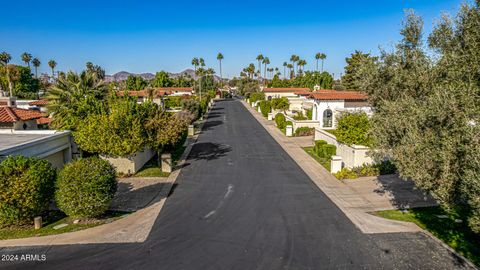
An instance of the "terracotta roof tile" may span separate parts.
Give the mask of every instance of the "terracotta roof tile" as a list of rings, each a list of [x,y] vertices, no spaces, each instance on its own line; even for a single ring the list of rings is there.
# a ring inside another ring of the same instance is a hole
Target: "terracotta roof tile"
[[[38,125],[49,124],[51,123],[52,119],[48,117],[44,117],[37,119],[36,122]]]
[[[7,123],[11,123],[19,121],[24,121],[41,118],[45,116],[44,114],[38,111],[34,110],[29,110],[16,108],[8,107],[0,107],[0,122]]]
[[[365,94],[360,92],[352,91],[346,91],[326,90],[320,90],[310,94],[310,97],[319,100],[367,100],[368,96]]]
[[[294,87],[291,87],[287,88],[265,88],[264,87],[263,92],[291,92],[300,91],[304,92],[306,91],[310,91],[310,89],[308,88]]]
[[[46,106],[48,104],[47,100],[36,100],[28,103],[30,107],[31,106]]]

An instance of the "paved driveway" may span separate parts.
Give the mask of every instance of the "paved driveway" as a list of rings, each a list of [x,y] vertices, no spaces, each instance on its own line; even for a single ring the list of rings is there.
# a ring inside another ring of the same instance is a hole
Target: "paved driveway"
[[[454,256],[437,243],[421,233],[405,233],[368,235],[361,233],[308,177],[246,110],[238,101],[219,101],[211,114],[177,181],[177,185],[156,221],[147,240],[143,243],[90,245],[75,245],[31,248],[3,249],[1,254],[47,254],[47,261],[34,263],[0,263],[0,267],[54,269],[275,269],[446,269],[463,268]]]

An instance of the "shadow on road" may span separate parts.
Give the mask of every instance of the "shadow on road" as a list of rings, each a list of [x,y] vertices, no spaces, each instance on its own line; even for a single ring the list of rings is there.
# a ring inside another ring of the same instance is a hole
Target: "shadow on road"
[[[205,122],[205,124],[203,126],[202,131],[206,131],[210,130],[216,126],[218,126],[222,124],[223,123],[222,121],[214,120],[213,121],[209,121]]]
[[[217,158],[227,155],[225,154],[231,151],[231,147],[225,145],[214,143],[208,142],[204,142],[206,143],[196,143],[193,147],[187,160],[193,160],[191,159],[198,160],[208,160],[219,159]]]

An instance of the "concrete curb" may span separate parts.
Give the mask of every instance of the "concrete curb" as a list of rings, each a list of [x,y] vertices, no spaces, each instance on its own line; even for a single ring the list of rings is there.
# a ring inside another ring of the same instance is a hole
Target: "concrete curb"
[[[187,147],[177,163],[176,168],[168,177],[168,186],[161,190],[152,200],[150,205],[114,222],[79,231],[53,235],[15,239],[0,240],[0,247],[7,247],[48,246],[78,244],[95,244],[118,243],[135,243],[144,242],[147,238],[168,197],[181,171],[182,167],[201,133],[200,132],[187,139]],[[199,129],[201,132],[205,121],[200,125]],[[211,110],[206,111],[206,117],[207,119]]]

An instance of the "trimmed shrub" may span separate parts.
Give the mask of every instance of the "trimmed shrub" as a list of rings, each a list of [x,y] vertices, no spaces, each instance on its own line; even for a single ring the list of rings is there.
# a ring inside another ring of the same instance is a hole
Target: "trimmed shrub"
[[[261,100],[265,100],[265,93],[263,92],[254,92],[250,94],[249,97],[250,102],[255,102]]]
[[[310,136],[314,134],[314,128],[304,127],[300,127],[295,130],[295,136]]]
[[[53,197],[55,184],[56,171],[48,161],[35,158],[27,158],[20,155],[15,157],[9,157],[0,163],[0,226],[32,224],[34,217],[40,215],[48,209],[48,206]]]
[[[273,98],[271,101],[271,105],[273,109],[284,110],[288,110],[289,108],[289,102],[287,98],[286,97],[282,97],[280,98]]]
[[[59,174],[57,182],[57,190],[55,194],[56,203],[59,208],[69,216],[75,218],[88,218],[100,216],[107,210],[113,198],[117,188],[116,173],[112,165],[108,162],[97,157],[91,157],[77,160],[67,165]]]
[[[285,123],[285,127],[290,125],[291,126],[293,127],[293,123],[290,121],[286,121]]]
[[[335,145],[327,144],[323,146],[323,149],[325,157],[326,157],[330,158],[331,156],[336,155],[336,147]]]
[[[275,115],[275,122],[278,128],[281,129],[285,128],[286,126],[286,119],[284,114],[280,113],[279,113]]]
[[[372,144],[372,139],[369,134],[370,122],[368,117],[366,113],[362,112],[345,112],[337,119],[338,121],[337,128],[334,134],[338,140],[349,145],[355,144],[358,145],[362,145],[370,147]]]
[[[340,180],[347,179],[353,179],[358,178],[358,176],[355,172],[350,170],[347,168],[343,168],[338,172],[333,174],[336,178]]]
[[[264,100],[259,102],[259,106],[261,110],[262,115],[265,117],[267,117],[269,112],[271,112],[271,108],[270,101]]]

